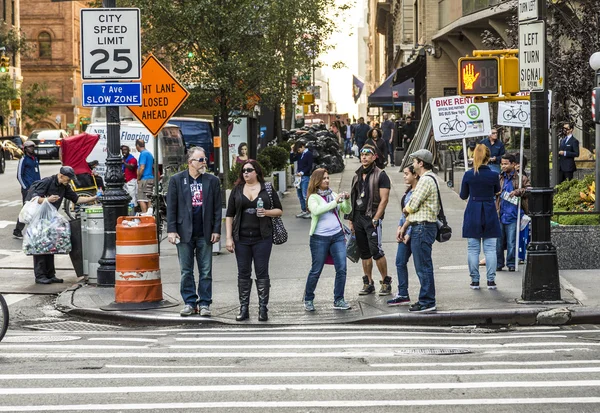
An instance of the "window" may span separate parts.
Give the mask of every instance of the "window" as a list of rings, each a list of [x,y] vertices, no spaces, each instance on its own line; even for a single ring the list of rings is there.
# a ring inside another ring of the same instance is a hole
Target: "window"
[[[52,45],[51,38],[50,34],[46,32],[41,32],[38,37],[38,42],[39,58],[46,58],[48,59],[52,57]]]

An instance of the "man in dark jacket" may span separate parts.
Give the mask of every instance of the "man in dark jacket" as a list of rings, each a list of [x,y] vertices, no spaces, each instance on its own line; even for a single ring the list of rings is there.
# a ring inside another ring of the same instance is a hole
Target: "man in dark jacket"
[[[560,140],[559,147],[559,174],[558,185],[565,180],[569,180],[573,179],[573,173],[577,170],[575,160],[579,155],[579,141],[572,135],[574,126],[572,122],[568,122],[563,125],[563,131],[564,137]]]
[[[26,141],[24,144],[24,156],[19,161],[17,168],[17,178],[21,186],[21,191],[23,206],[27,196],[27,192],[34,182],[39,181],[41,177],[39,169],[39,161],[35,155],[35,143],[31,141]],[[16,226],[13,232],[13,236],[18,239],[23,239],[22,231],[26,225],[17,220]]]
[[[70,166],[64,166],[60,168],[59,173],[43,179],[33,184],[27,194],[26,200],[30,200],[37,196],[40,204],[46,199],[58,210],[62,203],[63,197],[74,203],[86,203],[96,201],[96,196],[79,196],[69,185],[70,181],[76,178],[75,171]],[[56,277],[54,258],[54,254],[33,255],[34,265],[35,282],[39,284],[62,283],[62,279]]]
[[[297,186],[297,195],[300,201],[301,211],[296,217],[297,218],[311,219],[311,215],[307,208],[307,198],[308,186],[313,168],[313,156],[310,150],[306,147],[306,143],[303,141],[297,141],[293,147],[290,156],[290,163],[297,162],[296,178],[300,180],[299,186]]]
[[[364,122],[364,118],[360,117],[358,120],[358,124],[355,127],[355,141],[359,149],[360,150],[365,143],[368,138],[368,134],[371,129],[369,125]]]
[[[197,308],[199,304],[201,316],[211,316],[210,305],[212,301],[212,244],[219,242],[221,233],[222,201],[219,179],[213,175],[206,173],[208,159],[204,149],[197,147],[192,147],[188,152],[188,171],[179,172],[170,178],[167,199],[167,229],[169,242],[177,246],[181,274],[180,291],[184,302],[184,306],[180,313],[181,316],[188,316],[198,312]],[[198,262],[199,280],[197,290],[194,275],[194,263],[195,257]]]

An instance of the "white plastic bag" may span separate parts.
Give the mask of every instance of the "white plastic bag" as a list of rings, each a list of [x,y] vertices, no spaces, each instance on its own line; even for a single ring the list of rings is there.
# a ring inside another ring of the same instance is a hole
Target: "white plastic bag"
[[[39,197],[35,197],[25,203],[20,212],[18,218],[21,223],[28,224],[35,215],[41,206],[38,202]]]
[[[352,154],[353,152],[354,156],[358,157],[359,155],[359,149],[357,144],[354,144],[351,149],[352,149]]]
[[[37,212],[32,218],[29,224],[26,228],[23,241],[23,251],[28,255],[55,254],[67,254],[72,250],[70,226],[68,220],[59,214],[55,208],[46,198],[39,208]]]

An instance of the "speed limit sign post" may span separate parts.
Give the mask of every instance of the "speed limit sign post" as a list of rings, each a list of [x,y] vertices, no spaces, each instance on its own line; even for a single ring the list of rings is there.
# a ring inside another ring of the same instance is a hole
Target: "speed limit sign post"
[[[135,8],[97,8],[93,9],[81,9],[81,71],[83,80],[136,80],[141,78],[141,49],[140,26],[140,10]]]

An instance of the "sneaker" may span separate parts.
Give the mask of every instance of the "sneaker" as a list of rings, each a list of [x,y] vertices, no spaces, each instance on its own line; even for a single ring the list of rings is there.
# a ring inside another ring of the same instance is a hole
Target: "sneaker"
[[[361,295],[367,295],[375,292],[375,288],[373,282],[369,283],[369,282],[367,275],[363,276],[363,286],[362,290],[357,294]]]
[[[504,267],[498,267],[497,266],[496,271],[503,271],[504,269]]]
[[[295,217],[298,218],[304,218],[307,213],[306,211],[302,211],[302,212],[296,215]]]
[[[315,310],[315,308],[312,300],[306,300],[308,301],[304,301],[304,307],[305,311],[310,312],[314,312]]]
[[[301,218],[306,219],[312,219],[312,217],[311,213],[307,211],[303,217]]]
[[[387,305],[390,306],[394,306],[409,305],[410,303],[410,298],[407,296],[403,296],[397,295],[396,297],[392,299],[387,301]]]
[[[351,307],[344,299],[340,299],[336,301],[335,300],[333,308],[339,310],[347,310],[351,309]]]
[[[515,268],[516,267],[508,267],[508,271],[510,272],[514,272],[516,271]]]
[[[478,282],[471,282],[470,287],[471,289],[475,290],[479,290],[480,288],[480,283]],[[488,284],[489,286],[489,283]]]
[[[496,285],[495,281],[488,281],[487,283],[487,287],[489,290],[493,290],[497,289],[497,285]]]
[[[434,305],[428,307],[419,303],[415,303],[409,307],[409,311],[412,312],[432,312],[436,311],[436,306]]]
[[[21,231],[16,229],[13,232],[13,237],[17,239],[23,239],[23,235]]]
[[[392,278],[388,276],[386,276],[384,280],[380,281],[381,286],[379,291],[377,295],[382,296],[390,295],[392,290],[391,287]]]
[[[196,309],[194,306],[187,304],[186,304],[180,312],[180,316],[189,316],[195,313],[196,313]]]
[[[211,316],[211,311],[209,308],[209,306],[201,306],[200,309],[200,316],[209,317]]]

